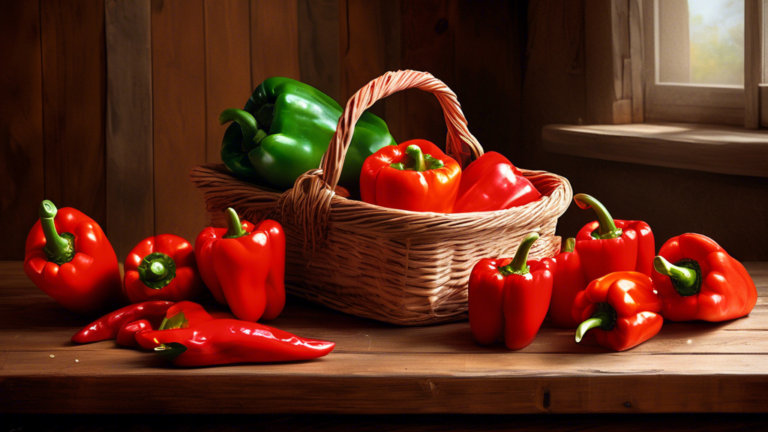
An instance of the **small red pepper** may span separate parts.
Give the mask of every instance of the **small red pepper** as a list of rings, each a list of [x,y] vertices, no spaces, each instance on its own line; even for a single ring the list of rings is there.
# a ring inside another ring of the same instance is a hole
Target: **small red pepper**
[[[88,314],[101,310],[122,300],[121,281],[116,254],[101,228],[95,221],[74,208],[63,208],[58,210],[51,201],[45,200],[40,205],[39,214],[40,218],[30,231],[26,241],[24,268],[25,273],[35,285],[66,309],[77,313]]]
[[[198,296],[203,291],[203,283],[198,272],[193,247],[189,242],[178,236],[170,234],[164,234],[144,239],[130,251],[125,263],[124,292],[133,303],[151,300],[166,300],[175,302],[192,299]]]
[[[580,322],[574,319],[572,315],[572,309],[575,297],[580,292],[584,290],[587,286],[581,265],[581,261],[579,256],[575,249],[575,238],[569,238],[566,241],[561,253],[552,259],[555,263],[552,294],[549,309],[549,316],[555,326],[562,328],[576,328]]]
[[[136,340],[135,335],[140,332],[152,330],[153,329],[151,323],[147,320],[141,319],[143,320],[134,321],[126,324],[120,329],[116,338],[116,343],[122,346],[134,348],[140,348],[140,346]]]
[[[756,305],[758,293],[754,282],[742,264],[733,258],[713,240],[703,235],[688,233],[669,239],[662,247],[654,262],[655,271],[652,276],[654,282],[663,300],[662,316],[672,321],[702,320],[712,322],[717,322],[739,318],[748,315]]]
[[[540,236],[536,233],[530,233],[522,241],[513,259],[482,259],[474,266],[470,277],[468,290],[470,329],[477,342],[484,345],[492,344],[503,336],[507,349],[521,349],[531,344],[535,338],[546,315],[552,292],[554,262],[550,259],[534,260],[527,260],[532,245]]]
[[[636,271],[650,277],[655,250],[654,237],[648,224],[641,221],[614,220],[603,205],[593,197],[585,194],[577,194],[573,199],[581,209],[593,208],[597,214],[598,220],[587,224],[578,232],[576,239],[576,248],[581,258],[582,266],[587,282],[617,271]]]
[[[79,343],[89,343],[112,339],[116,339],[123,326],[138,320],[146,320],[155,326],[152,328],[157,328],[165,317],[168,310],[174,303],[166,301],[148,301],[127,306],[105,315],[85,327],[71,338],[72,342]]]
[[[461,180],[461,167],[455,160],[445,154],[436,146],[428,141],[419,139],[405,142],[396,146],[385,146],[366,159],[363,165],[360,179],[361,197],[364,202],[390,208],[423,212],[452,213]]]
[[[488,152],[473,162],[462,172],[460,185],[457,198],[453,209],[453,213],[476,212],[501,210],[524,205],[539,199],[541,195],[529,180],[504,156],[495,152]]]
[[[233,208],[226,209],[228,228],[206,228],[198,236],[195,242],[195,252],[199,270],[203,280],[219,303],[228,304],[236,318],[248,321],[267,320],[276,318],[281,312],[285,304],[284,278],[285,274],[285,237],[281,224],[272,220],[265,220],[255,227],[247,222],[242,222]]]
[[[581,322],[576,331],[575,339],[578,344],[587,332],[592,330],[599,345],[617,351],[623,351],[636,346],[656,335],[662,327],[663,319],[659,313],[662,307],[661,300],[653,288],[653,284],[650,278],[638,272],[626,271],[612,273],[591,282],[586,289],[577,295],[574,302],[572,313],[575,320]]]

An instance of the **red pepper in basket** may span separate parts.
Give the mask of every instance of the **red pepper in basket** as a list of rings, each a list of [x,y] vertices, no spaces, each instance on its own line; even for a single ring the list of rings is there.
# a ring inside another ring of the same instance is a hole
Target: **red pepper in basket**
[[[453,209],[453,213],[476,212],[501,210],[524,205],[539,199],[541,195],[529,180],[504,156],[495,152],[488,152],[470,164],[461,174],[461,181],[456,201]]]
[[[265,220],[255,227],[247,222],[242,222],[233,208],[226,209],[228,228],[206,228],[198,236],[195,242],[195,253],[202,278],[218,302],[229,306],[236,317],[247,321],[268,320],[276,318],[283,309],[285,302],[284,278],[285,274],[285,236],[281,225],[273,220]]]
[[[131,323],[138,320],[146,320],[153,324],[153,328],[157,328],[165,317],[168,310],[175,303],[166,301],[148,301],[127,306],[105,315],[85,327],[71,338],[72,342],[79,343],[89,343],[118,338],[117,337],[120,331],[126,323]]]
[[[110,243],[99,225],[90,218],[74,208],[63,208],[58,210],[51,201],[45,200],[41,203],[39,212],[40,218],[30,231],[26,241],[24,268],[25,273],[35,285],[66,309],[78,313],[87,314],[97,311],[122,300],[121,282],[116,255]]]
[[[130,301],[135,303],[152,299],[157,300],[167,300],[176,302],[191,299],[197,296],[202,292],[203,286],[202,280],[199,275],[192,245],[184,239],[178,236],[170,234],[163,234],[157,236],[146,238],[131,250],[125,262],[124,290]]]
[[[388,208],[424,212],[452,213],[461,180],[461,167],[456,161],[443,153],[437,146],[426,140],[412,140],[395,146],[385,146],[365,160],[360,177],[361,198],[365,202]]]
[[[603,205],[593,197],[585,194],[577,194],[573,199],[581,209],[593,208],[597,214],[598,220],[587,224],[578,232],[576,239],[576,249],[580,256],[586,281],[589,282],[610,273],[620,271],[636,271],[650,277],[655,249],[653,233],[647,223],[640,221],[614,220]]]
[[[574,319],[572,315],[572,309],[575,298],[577,294],[585,289],[587,285],[582,270],[580,257],[575,250],[575,238],[570,238],[566,240],[561,253],[554,258],[555,263],[552,294],[549,309],[549,316],[555,326],[562,328],[576,328],[579,322]]]
[[[717,322],[734,319],[748,315],[755,306],[757,299],[757,290],[753,280],[740,262],[733,258],[713,240],[700,234],[685,234],[672,238],[664,244],[654,262],[655,272],[651,275],[663,301],[662,315],[669,320],[678,321],[700,320]]]
[[[598,345],[617,351],[623,351],[638,345],[656,335],[662,327],[663,319],[659,313],[662,307],[661,300],[654,290],[652,281],[649,277],[637,272],[628,271],[626,272],[614,272],[591,282],[586,289],[576,296],[572,311],[574,319],[582,323],[577,327],[575,339],[577,343],[581,341],[585,334],[589,331],[595,335]]]
[[[502,337],[508,349],[522,349],[533,342],[546,315],[552,292],[554,262],[550,259],[534,260],[526,260],[532,245],[540,236],[536,233],[530,233],[522,241],[513,259],[482,259],[473,267],[468,287],[470,329],[477,342],[484,345],[491,344]]]

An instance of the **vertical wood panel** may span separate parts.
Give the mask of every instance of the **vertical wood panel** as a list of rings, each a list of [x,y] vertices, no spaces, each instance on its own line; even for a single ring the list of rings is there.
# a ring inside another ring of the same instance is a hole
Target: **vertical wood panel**
[[[206,220],[202,195],[193,186],[189,180],[188,173],[191,168],[205,161],[206,119],[205,96],[205,51],[203,1],[152,0],[152,37],[154,161],[155,234],[167,233],[176,234],[192,241],[205,224]]]
[[[128,253],[138,242],[154,233],[153,139],[152,116],[151,0],[105,0],[107,63],[107,133],[106,137],[107,171],[107,223],[110,233],[110,240],[120,261],[124,260]]]
[[[630,26],[630,43],[631,65],[632,93],[632,120],[635,124],[644,122],[644,90],[643,73],[644,63],[643,6],[640,0],[630,0],[629,22]]]
[[[20,260],[24,258],[24,248],[27,232],[36,221],[39,203],[44,199],[44,164],[43,125],[40,11],[38,1],[5,2],[0,19],[0,43],[4,48],[3,56],[6,62],[0,70],[0,226],[5,227],[3,237],[4,247],[0,248],[0,260]]]
[[[339,46],[339,5],[338,0],[298,0],[299,62],[302,81],[320,90],[341,103],[339,79],[340,75]]]
[[[106,77],[104,0],[92,0],[72,2],[60,2],[53,0],[41,0],[41,9],[43,90],[43,130],[45,146],[45,196],[61,207],[68,206],[77,208],[98,222],[102,227],[106,227],[106,144]]]
[[[248,0],[205,0],[205,47],[206,69],[206,111],[207,115],[206,126],[206,162],[221,162],[220,153],[221,143],[226,127],[218,124],[218,116],[226,108],[242,108],[251,94],[250,35],[250,16]]]
[[[757,129],[759,126],[760,115],[759,86],[761,80],[762,70],[761,71],[762,63],[761,55],[762,51],[761,42],[762,44],[761,32],[762,0],[746,0],[745,5],[745,48],[744,65],[745,75],[744,79],[745,97],[745,127],[749,129]]]
[[[274,76],[281,76],[301,80],[299,62],[298,9],[297,0],[284,0],[280,1],[264,0],[250,0],[251,30],[251,89],[255,88],[265,79]]]

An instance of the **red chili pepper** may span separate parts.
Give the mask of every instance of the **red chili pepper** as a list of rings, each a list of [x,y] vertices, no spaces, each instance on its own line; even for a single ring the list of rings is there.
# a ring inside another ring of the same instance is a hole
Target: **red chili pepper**
[[[717,322],[734,319],[748,315],[755,306],[758,294],[755,283],[741,263],[733,258],[713,240],[703,235],[688,233],[669,239],[662,247],[654,262],[655,271],[652,276],[654,282],[663,300],[662,316],[672,321],[682,321],[699,320]]]
[[[124,291],[132,303],[150,300],[166,300],[175,302],[192,299],[198,296],[203,290],[203,283],[198,272],[193,247],[189,242],[178,236],[170,234],[164,234],[144,239],[130,251],[125,262]]]
[[[41,203],[39,212],[40,218],[30,231],[26,241],[24,268],[25,273],[35,285],[65,308],[76,313],[87,314],[101,310],[122,300],[121,283],[117,259],[114,250],[98,224],[90,218],[74,208],[63,208],[58,210],[51,201],[45,200]]]
[[[461,167],[456,161],[442,152],[437,146],[426,140],[411,140],[396,146],[385,146],[364,161],[360,179],[361,198],[365,202],[389,208],[425,212],[452,213],[461,180]]]
[[[614,220],[603,205],[593,197],[585,194],[577,194],[574,198],[577,205],[582,209],[593,208],[597,214],[598,220],[587,224],[578,232],[576,239],[576,248],[581,258],[582,266],[587,282],[617,271],[637,271],[650,277],[655,249],[654,238],[651,230],[647,223],[640,221]]]
[[[539,199],[541,195],[529,180],[504,156],[495,152],[488,152],[470,164],[461,174],[461,181],[456,201],[453,209],[453,213],[476,212],[501,210],[524,205]]]
[[[118,338],[117,337],[120,331],[125,324],[144,319],[153,324],[153,328],[157,328],[165,317],[168,310],[175,303],[166,301],[149,301],[130,305],[105,315],[88,325],[72,337],[72,342],[79,343],[89,343]]]
[[[285,236],[281,225],[273,220],[263,220],[255,229],[249,222],[242,223],[234,209],[226,209],[228,228],[207,228],[198,235],[195,244],[195,253],[202,278],[219,303],[228,304],[236,317],[247,321],[268,320],[276,318],[283,309],[285,302],[284,278],[285,274]]]
[[[120,329],[116,338],[116,343],[122,346],[134,348],[139,348],[140,346],[136,340],[135,335],[140,332],[152,330],[152,326],[150,322],[146,320],[138,320],[126,324]]]
[[[599,345],[617,351],[623,351],[634,347],[656,335],[662,327],[663,319],[659,313],[662,307],[661,300],[653,288],[653,284],[650,278],[638,272],[627,271],[611,273],[591,282],[586,289],[578,294],[574,302],[572,312],[575,320],[581,322],[576,331],[576,343],[580,342],[586,333],[591,330]]]
[[[531,344],[535,338],[546,315],[552,292],[554,262],[550,259],[534,260],[526,260],[532,245],[540,237],[536,232],[527,235],[521,243],[513,259],[482,259],[473,267],[468,287],[470,329],[477,342],[484,345],[491,344],[503,337],[508,349],[521,349]]]
[[[561,328],[576,328],[580,322],[574,319],[572,315],[572,309],[575,298],[577,294],[585,289],[587,285],[585,279],[582,269],[580,257],[575,250],[575,239],[569,238],[565,243],[562,252],[553,259],[555,263],[552,294],[551,301],[549,308],[549,315],[554,325]]]

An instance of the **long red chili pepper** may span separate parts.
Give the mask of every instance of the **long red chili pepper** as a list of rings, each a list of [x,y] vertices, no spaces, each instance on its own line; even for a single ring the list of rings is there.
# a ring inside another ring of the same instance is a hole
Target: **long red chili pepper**
[[[115,339],[124,325],[139,320],[146,320],[152,324],[153,328],[157,328],[165,317],[168,310],[174,303],[166,301],[149,301],[130,305],[105,315],[86,326],[71,338],[72,342],[79,343],[90,343],[104,340]]]

